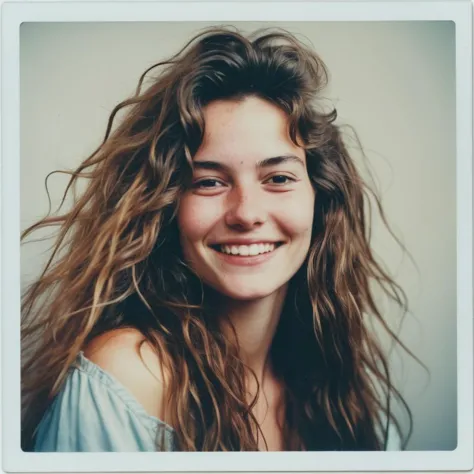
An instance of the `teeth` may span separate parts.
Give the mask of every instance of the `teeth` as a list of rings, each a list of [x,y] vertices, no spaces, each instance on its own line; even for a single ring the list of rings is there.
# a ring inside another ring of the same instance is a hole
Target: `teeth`
[[[254,256],[261,254],[270,252],[275,249],[275,244],[271,243],[259,243],[261,244],[241,245],[238,246],[234,245],[220,245],[220,251],[227,254],[231,255]]]
[[[260,253],[259,250],[259,245],[257,244],[251,244],[249,248],[249,255],[253,255],[251,256],[258,255]]]
[[[239,255],[241,255],[245,256],[249,255],[250,249],[250,247],[245,245],[241,245],[238,247],[239,251]]]

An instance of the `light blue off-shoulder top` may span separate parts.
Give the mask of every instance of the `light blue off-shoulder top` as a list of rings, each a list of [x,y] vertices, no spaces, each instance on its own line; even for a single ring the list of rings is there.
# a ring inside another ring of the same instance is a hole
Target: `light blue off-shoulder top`
[[[82,352],[78,356],[75,363],[70,369],[64,385],[43,417],[37,429],[34,451],[41,452],[134,452],[157,451],[157,446],[163,446],[165,451],[174,451],[174,430],[159,419],[148,414],[142,406],[134,397],[118,380],[85,357]]]
[[[161,420],[148,414],[143,407],[134,397],[118,380],[85,357],[81,351],[78,356],[75,363],[70,369],[64,385],[46,412],[37,428],[34,451],[39,452],[122,452],[175,451],[175,431]],[[387,450],[400,450],[400,440],[396,431],[391,428]]]

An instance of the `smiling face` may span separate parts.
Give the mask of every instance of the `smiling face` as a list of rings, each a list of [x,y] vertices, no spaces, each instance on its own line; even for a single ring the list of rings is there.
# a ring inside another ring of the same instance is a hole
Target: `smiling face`
[[[238,102],[226,100],[212,102],[204,108],[205,137],[193,160],[194,165],[193,184],[185,193],[181,201],[178,216],[181,243],[185,259],[204,282],[222,294],[234,299],[249,300],[267,297],[283,289],[304,262],[310,246],[315,194],[308,176],[304,150],[293,143],[289,137],[287,116],[279,108],[259,98],[250,97]]]

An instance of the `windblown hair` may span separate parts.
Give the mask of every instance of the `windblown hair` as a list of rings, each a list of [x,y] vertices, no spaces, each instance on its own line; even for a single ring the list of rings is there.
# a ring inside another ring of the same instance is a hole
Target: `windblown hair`
[[[58,234],[52,254],[42,274],[25,292],[22,303],[22,332],[23,448],[31,447],[35,428],[54,396],[58,393],[76,356],[92,338],[113,328],[128,327],[138,328],[169,370],[169,421],[175,429],[178,449],[186,451],[258,450],[259,429],[246,398],[245,378],[249,371],[239,357],[238,342],[223,334],[207,305],[203,285],[182,259],[176,217],[181,195],[187,189],[192,173],[192,158],[204,137],[203,107],[217,99],[241,100],[253,95],[276,105],[288,115],[290,139],[305,148],[309,175],[316,192],[312,243],[304,264],[292,280],[270,354],[286,391],[284,434],[286,450],[380,450],[385,448],[389,422],[393,422],[401,435],[400,426],[392,412],[393,399],[401,401],[411,418],[410,411],[391,381],[386,355],[370,327],[375,320],[403,347],[374,300],[374,284],[406,311],[406,295],[376,260],[371,249],[367,207],[374,198],[386,224],[379,199],[364,182],[344,144],[340,128],[335,125],[336,111],[324,112],[318,103],[320,92],[328,83],[326,66],[311,48],[284,30],[261,30],[248,37],[231,28],[216,28],[197,35],[177,55],[148,69],[141,77],[135,95],[117,105],[110,116],[104,141],[72,174],[64,198],[82,178],[88,183],[69,211],[44,218],[24,231],[22,239],[42,228],[58,226]],[[145,91],[143,85],[153,68],[159,72]],[[116,124],[119,111],[123,118]]]

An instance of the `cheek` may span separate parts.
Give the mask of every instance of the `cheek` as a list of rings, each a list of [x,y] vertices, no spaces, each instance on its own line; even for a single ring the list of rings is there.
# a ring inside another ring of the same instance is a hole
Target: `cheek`
[[[194,196],[182,198],[177,218],[180,234],[182,241],[189,242],[195,242],[203,239],[212,229],[216,224],[219,219],[219,213],[218,206],[211,202],[204,203],[199,199]]]
[[[285,205],[280,207],[279,212],[279,221],[287,233],[295,238],[310,238],[312,230],[314,213],[314,197],[311,195],[307,195],[300,198],[289,200]]]
[[[306,211],[299,210],[298,212],[294,212],[292,215],[287,218],[284,224],[287,230],[287,232],[295,238],[305,239],[306,238],[310,238],[312,230],[313,214]]]

